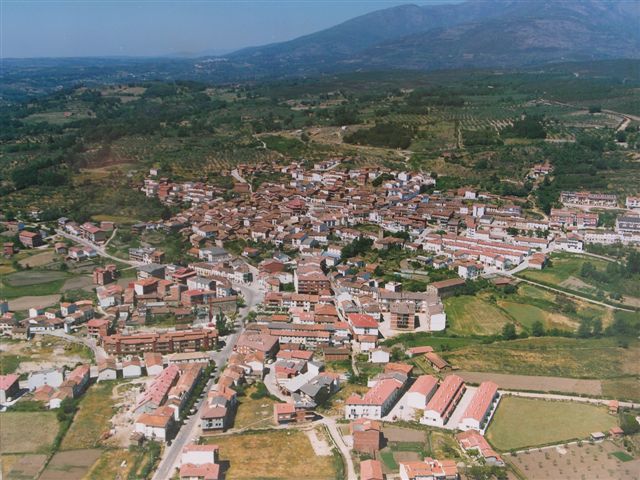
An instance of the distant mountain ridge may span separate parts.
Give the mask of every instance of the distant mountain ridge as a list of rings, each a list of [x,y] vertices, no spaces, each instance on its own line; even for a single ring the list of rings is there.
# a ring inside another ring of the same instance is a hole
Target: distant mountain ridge
[[[588,60],[640,57],[640,3],[621,0],[477,0],[463,3],[425,6],[405,5],[372,12],[327,29],[289,41],[258,47],[246,48],[223,57],[236,68],[241,67],[259,75],[270,72],[275,75],[302,74],[337,71],[387,68],[432,69],[518,66],[559,61]]]

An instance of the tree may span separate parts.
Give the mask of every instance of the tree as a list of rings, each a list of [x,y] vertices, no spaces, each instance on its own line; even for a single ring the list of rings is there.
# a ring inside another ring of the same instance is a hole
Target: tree
[[[603,328],[602,320],[599,318],[597,318],[593,320],[592,325],[592,335],[595,336],[599,336],[602,334]]]
[[[537,320],[532,325],[532,334],[533,336],[538,337],[544,336],[545,332],[544,327],[541,321]]]
[[[592,321],[589,319],[583,318],[580,322],[577,333],[578,337],[583,338],[587,338],[591,336],[592,334],[592,324],[591,326]]]
[[[513,340],[517,338],[516,327],[514,323],[508,323],[506,324],[505,324],[502,330],[502,338],[505,340]]]

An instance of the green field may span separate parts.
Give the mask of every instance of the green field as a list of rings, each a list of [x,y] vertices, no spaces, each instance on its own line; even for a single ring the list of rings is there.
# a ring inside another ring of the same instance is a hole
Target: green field
[[[445,299],[444,304],[449,324],[448,332],[460,335],[487,335],[499,333],[505,323],[512,321],[511,318],[498,308],[479,296],[475,297],[467,296],[459,296]]]
[[[597,258],[567,254],[558,254],[551,257],[552,265],[542,270],[526,270],[517,275],[523,278],[554,286],[557,286],[565,290],[592,295],[597,295],[599,290],[606,293],[615,292],[634,297],[640,297],[640,283],[637,277],[620,278],[613,276],[609,276],[607,281],[596,281],[591,278],[584,278],[581,273],[584,263],[590,263],[598,271],[604,273],[609,262]]]
[[[598,379],[627,377],[640,374],[640,364],[637,360],[640,353],[640,342],[631,340],[628,348],[620,347],[614,338],[591,339],[580,339],[557,337],[541,337],[524,339],[507,342],[500,342],[484,345],[472,345],[450,352],[443,353],[443,357],[455,366],[467,371],[508,373],[527,375],[541,375],[580,378],[594,378]]]
[[[49,451],[59,429],[59,424],[56,418],[56,413],[51,411],[45,412],[5,412],[0,415],[0,453],[4,454],[9,453],[45,453]]]
[[[606,432],[612,427],[617,425],[617,417],[609,415],[606,407],[585,404],[574,402],[560,402],[507,396],[501,401],[487,432],[487,439],[499,450],[503,451],[547,444],[560,443],[574,439],[586,439],[590,433],[598,431]]]
[[[64,272],[52,271],[27,270],[9,274],[3,277],[0,283],[0,291],[3,297],[9,299],[27,295],[32,296],[39,296],[60,293],[66,279],[70,276]]]

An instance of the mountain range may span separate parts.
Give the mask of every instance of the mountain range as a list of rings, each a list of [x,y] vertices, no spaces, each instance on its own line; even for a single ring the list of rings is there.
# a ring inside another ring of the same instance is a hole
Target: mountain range
[[[232,67],[245,70],[253,75],[271,74],[275,75],[308,74],[326,72],[396,68],[426,70],[456,68],[525,66],[560,61],[577,61],[616,58],[636,58],[640,56],[640,2],[623,0],[473,0],[462,3],[423,6],[404,5],[376,11],[352,19],[330,28],[285,42],[243,49],[218,58],[223,61],[216,68]]]

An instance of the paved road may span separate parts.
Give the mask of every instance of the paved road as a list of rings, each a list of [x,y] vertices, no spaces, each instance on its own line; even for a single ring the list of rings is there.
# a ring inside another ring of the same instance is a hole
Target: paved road
[[[143,263],[130,260],[126,260],[112,255],[107,252],[102,246],[99,246],[87,240],[68,233],[57,228],[56,233],[61,236],[68,239],[80,244],[91,248],[96,251],[98,255],[118,262],[127,264],[133,266],[138,266]]]
[[[325,417],[318,422],[327,426],[328,431],[331,436],[334,443],[339,450],[346,463],[347,469],[347,480],[357,480],[358,478],[355,471],[350,449],[346,444],[337,426],[335,419],[330,417]]]
[[[200,420],[206,404],[206,394],[214,384],[211,378],[205,388],[203,398],[195,406],[196,412],[182,427],[170,446],[166,447],[159,465],[152,480],[165,480],[171,478],[179,464],[180,455],[186,445],[193,442],[200,433]],[[216,367],[218,374],[224,368],[240,335],[244,329],[244,321],[249,312],[262,301],[263,293],[259,288],[257,281],[250,285],[234,285],[234,287],[242,292],[245,300],[246,306],[240,309],[236,331],[227,337],[225,346],[219,351],[212,353],[212,358],[216,363]]]

